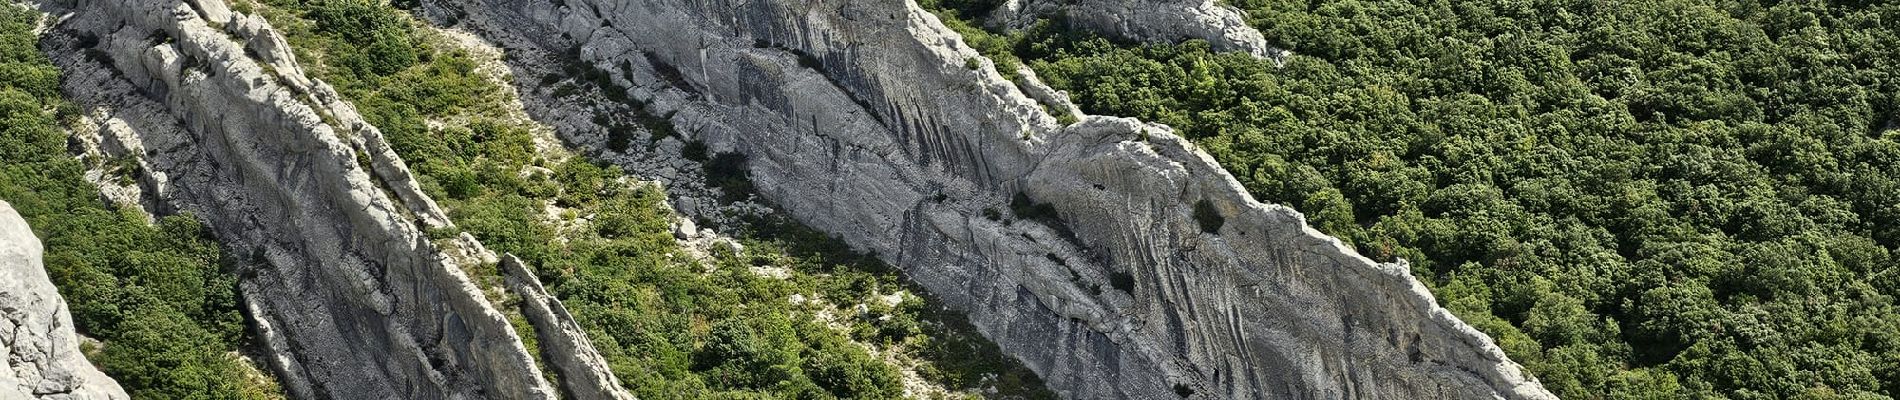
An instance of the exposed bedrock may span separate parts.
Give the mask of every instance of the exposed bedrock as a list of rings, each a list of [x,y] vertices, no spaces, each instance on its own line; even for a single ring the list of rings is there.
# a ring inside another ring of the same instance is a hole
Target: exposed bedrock
[[[1216,51],[1240,51],[1278,62],[1287,52],[1269,45],[1262,33],[1248,24],[1242,11],[1231,6],[1219,4],[1214,0],[1006,0],[988,16],[986,24],[1007,29],[1022,29],[1034,25],[1041,18],[1060,18],[1075,27],[1113,38],[1139,42],[1172,43],[1190,39],[1200,39],[1209,42]]]
[[[263,19],[229,11],[220,0],[76,0],[41,4],[64,20],[43,38],[43,48],[65,71],[64,91],[92,117],[100,141],[140,159],[144,192],[162,199],[163,204],[200,216],[240,261],[240,287],[259,332],[272,352],[271,363],[291,396],[308,399],[549,399],[554,392],[504,317],[494,309],[451,257],[423,234],[424,228],[448,225],[441,211],[417,188],[410,173],[371,127],[327,85],[304,76],[285,43]],[[465,237],[451,247],[477,250],[480,245]]]
[[[634,400],[635,398],[611,372],[607,361],[592,344],[585,330],[559,300],[548,293],[526,264],[513,255],[506,255],[501,258],[499,267],[511,290],[521,297],[524,317],[534,326],[542,356],[559,373],[566,398],[577,400]]]
[[[1052,388],[1072,398],[1544,398],[1552,397],[1483,335],[1440,308],[1404,265],[1375,263],[1312,228],[1291,208],[1257,203],[1216,162],[1165,127],[1122,118],[1091,116],[1066,128],[997,72],[974,51],[930,13],[907,1],[435,0],[430,11],[504,45],[567,52],[601,70],[636,99],[715,151],[740,151],[761,194],[804,223],[838,236],[897,265],[946,304],[966,313],[979,330],[1042,375]],[[1049,92],[1031,78],[1023,81],[1038,93]]]
[[[23,218],[6,201],[0,201],[0,358],[6,368],[0,371],[0,398],[12,399],[65,400],[121,400],[129,397],[114,380],[92,367],[80,351],[79,340],[66,304],[49,278],[43,264],[43,247]]]

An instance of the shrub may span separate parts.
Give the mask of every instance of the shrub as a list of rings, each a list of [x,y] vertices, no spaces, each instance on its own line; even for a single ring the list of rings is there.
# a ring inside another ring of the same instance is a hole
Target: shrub
[[[621,125],[612,125],[608,127],[608,148],[616,152],[626,152],[631,146],[637,131],[633,126]]]
[[[703,142],[696,140],[685,142],[682,151],[682,156],[689,160],[701,162],[705,162],[710,159],[707,147]]]
[[[419,61],[416,51],[417,43],[411,42],[412,28],[403,16],[383,10],[386,6],[366,0],[335,0],[320,2],[311,7],[305,15],[314,23],[318,33],[329,35],[358,48],[361,51],[344,53],[336,62],[360,76],[388,76],[414,65]]]
[[[704,164],[705,174],[708,183],[722,190],[725,202],[733,202],[743,200],[750,197],[754,192],[747,168],[748,157],[743,154],[735,152],[723,152],[714,156]]]

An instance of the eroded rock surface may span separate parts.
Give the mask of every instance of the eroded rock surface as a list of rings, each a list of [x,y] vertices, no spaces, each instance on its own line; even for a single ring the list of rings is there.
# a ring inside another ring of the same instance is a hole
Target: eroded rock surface
[[[653,115],[667,116],[680,131],[714,150],[747,154],[747,168],[762,195],[806,224],[836,234],[898,266],[947,305],[966,313],[979,330],[1041,374],[1052,388],[1072,398],[1551,398],[1484,335],[1442,310],[1404,265],[1376,263],[1307,226],[1294,209],[1255,202],[1218,164],[1167,128],[1130,119],[1092,116],[1066,127],[985,62],[972,70],[965,61],[982,58],[932,15],[910,2],[891,1],[439,0],[426,2],[437,19],[461,24],[506,47],[571,55],[599,70]],[[561,123],[578,117],[538,112],[571,139],[583,124]],[[1031,93],[1051,93],[1029,77]]]
[[[511,290],[521,296],[524,315],[533,326],[539,340],[542,355],[558,372],[567,398],[578,400],[634,400],[635,398],[611,372],[607,361],[592,344],[585,330],[560,301],[548,293],[527,265],[513,255],[502,256],[499,266]]]
[[[1277,62],[1286,57],[1286,52],[1267,43],[1263,34],[1248,24],[1242,12],[1234,7],[1220,4],[1213,0],[1007,0],[989,16],[987,23],[1009,29],[1023,29],[1034,25],[1039,19],[1057,18],[1067,22],[1072,27],[1089,30],[1098,34],[1123,40],[1157,43],[1171,43],[1191,39],[1200,39],[1209,42],[1216,51],[1240,51]]]
[[[231,11],[219,0],[75,0],[41,4],[63,20],[43,38],[43,48],[66,73],[63,90],[90,115],[100,138],[81,142],[110,143],[123,154],[139,157],[142,191],[170,207],[199,215],[240,261],[240,287],[261,336],[274,354],[271,363],[289,394],[299,398],[370,399],[550,399],[555,394],[512,328],[444,249],[424,235],[424,229],[450,225],[379,134],[324,83],[305,77],[285,42],[263,19]],[[464,250],[481,248],[467,237],[443,246]]]
[[[116,382],[93,367],[80,352],[79,340],[65,302],[50,280],[43,266],[43,247],[26,222],[8,203],[0,200],[0,353],[6,369],[0,371],[0,399],[69,400],[116,400],[129,398]]]

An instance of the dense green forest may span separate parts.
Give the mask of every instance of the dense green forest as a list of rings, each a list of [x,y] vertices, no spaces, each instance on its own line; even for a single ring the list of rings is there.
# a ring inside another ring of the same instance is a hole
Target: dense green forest
[[[958,396],[971,396],[993,386],[1001,398],[1052,398],[1033,373],[1009,360],[952,313],[928,305],[888,267],[821,234],[778,217],[753,221],[739,236],[742,249],[713,245],[710,260],[696,260],[672,237],[664,193],[651,185],[636,183],[618,169],[582,157],[537,149],[530,128],[507,114],[504,87],[478,71],[478,58],[386,3],[361,0],[265,0],[260,3],[239,3],[237,9],[261,13],[285,33],[312,75],[331,83],[382,131],[418,175],[425,190],[442,203],[460,230],[472,233],[492,250],[518,255],[536,269],[546,285],[574,313],[623,383],[644,399],[761,398],[893,398],[905,395],[898,364]],[[562,74],[538,78],[544,91],[578,97],[581,87],[607,85],[601,73],[577,64]],[[734,189],[743,189],[742,156],[702,154],[692,156],[708,162],[708,175]],[[618,147],[647,144],[668,133],[663,122],[646,121],[654,134],[631,137],[638,129],[615,125]],[[492,285],[496,279],[491,264],[471,272]],[[903,362],[868,352],[902,353]],[[627,116],[601,116],[598,121],[618,121]],[[459,232],[431,232],[440,239]]]
[[[1497,339],[1512,357],[1564,398],[1882,398],[1900,395],[1900,273],[1895,273],[1900,222],[1900,3],[1868,1],[1655,0],[1651,1],[1233,0],[1272,42],[1295,53],[1280,66],[1240,54],[1211,52],[1205,42],[1145,46],[1114,42],[1064,30],[1060,21],[1007,35],[975,31],[977,48],[1025,63],[1091,113],[1128,116],[1169,124],[1213,154],[1262,201],[1293,205],[1321,230],[1340,237],[1375,259],[1405,258],[1447,308]],[[967,20],[994,5],[980,1],[936,3],[944,16]]]
[[[181,215],[167,216],[149,225],[139,210],[121,208],[102,200],[99,188],[85,179],[88,163],[105,164],[107,160],[73,158],[67,151],[69,127],[79,118],[79,109],[60,99],[58,70],[36,47],[38,38],[32,31],[41,15],[13,4],[0,4],[0,161],[0,199],[9,202],[25,217],[45,246],[45,267],[67,302],[78,332],[103,344],[86,348],[88,358],[138,399],[259,399],[282,398],[274,383],[239,360],[233,352],[249,340],[238,307],[236,280],[225,269],[229,263],[195,218]]]

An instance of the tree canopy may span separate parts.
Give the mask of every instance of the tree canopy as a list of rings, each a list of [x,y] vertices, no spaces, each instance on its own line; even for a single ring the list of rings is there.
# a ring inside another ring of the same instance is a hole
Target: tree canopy
[[[1882,2],[1639,1],[1552,0],[1463,2],[1388,0],[1235,0],[1270,41],[1295,53],[1281,67],[1242,54],[1212,52],[1204,41],[1161,46],[1118,43],[1066,30],[1059,21],[1016,35],[1010,51],[1091,113],[1137,117],[1171,125],[1212,154],[1260,200],[1293,205],[1321,230],[1344,239],[1375,260],[1408,259],[1445,307],[1489,334],[1557,394],[1569,398],[1697,397],[1774,398],[1890,397],[1900,392],[1900,277],[1894,256],[1900,242],[1900,61],[1900,5]]]

